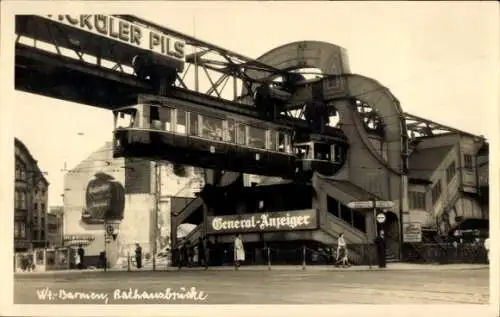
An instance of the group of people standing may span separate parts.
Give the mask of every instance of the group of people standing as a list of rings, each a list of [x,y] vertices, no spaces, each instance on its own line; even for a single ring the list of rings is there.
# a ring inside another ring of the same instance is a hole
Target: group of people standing
[[[174,260],[176,263],[179,269],[183,267],[190,267],[194,265],[204,266],[207,270],[210,262],[210,251],[213,247],[210,241],[205,237],[200,237],[198,241],[197,245],[193,245],[189,240],[181,241],[173,253]],[[234,265],[237,270],[245,260],[245,252],[242,238],[240,234],[235,236],[233,244],[234,258]]]
[[[189,240],[181,241],[177,246],[173,253],[173,256],[176,262],[179,269],[182,267],[190,267],[197,263],[200,266],[204,266],[206,270],[209,264],[210,245],[210,241],[204,237],[200,237],[196,246],[192,244]]]

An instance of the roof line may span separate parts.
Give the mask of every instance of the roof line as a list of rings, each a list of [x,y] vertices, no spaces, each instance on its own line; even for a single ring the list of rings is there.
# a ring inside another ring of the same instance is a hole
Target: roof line
[[[404,115],[406,120],[410,119],[411,120],[422,121],[423,123],[427,123],[436,125],[440,128],[444,128],[456,133],[462,134],[470,136],[479,138],[485,141],[486,141],[486,138],[482,135],[478,135],[468,132],[461,130],[442,124],[433,121],[425,118],[421,117],[405,112],[402,114]]]
[[[14,142],[16,147],[16,144],[27,154],[29,159],[33,162],[35,167],[36,167],[37,171],[40,175],[43,181],[48,185],[50,184],[46,178],[42,171],[38,165],[38,162],[31,153],[28,148],[19,138],[15,137],[14,138]]]

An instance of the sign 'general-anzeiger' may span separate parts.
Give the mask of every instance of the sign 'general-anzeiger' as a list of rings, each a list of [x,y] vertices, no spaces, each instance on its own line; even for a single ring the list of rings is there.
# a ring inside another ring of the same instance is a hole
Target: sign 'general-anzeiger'
[[[274,212],[236,215],[222,216],[212,216],[208,217],[207,228],[207,233],[226,233],[249,232],[293,231],[296,230],[312,230],[318,228],[317,210],[313,209],[302,210],[282,212]]]

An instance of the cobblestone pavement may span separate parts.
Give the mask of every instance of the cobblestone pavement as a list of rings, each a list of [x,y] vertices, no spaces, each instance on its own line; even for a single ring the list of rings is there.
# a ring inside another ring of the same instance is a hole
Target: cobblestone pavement
[[[454,269],[400,270],[338,270],[334,269],[314,270],[242,270],[238,271],[224,270],[190,270],[155,272],[121,272],[117,271],[101,272],[83,272],[79,274],[52,274],[16,275],[14,281],[14,304],[68,304],[72,303],[113,304],[170,304],[174,303],[227,304],[424,304],[428,303],[441,304],[487,304],[489,299],[489,273],[487,268],[470,269],[458,267]],[[128,299],[115,297],[116,289],[133,297]],[[184,294],[189,294],[188,298],[180,299]]]

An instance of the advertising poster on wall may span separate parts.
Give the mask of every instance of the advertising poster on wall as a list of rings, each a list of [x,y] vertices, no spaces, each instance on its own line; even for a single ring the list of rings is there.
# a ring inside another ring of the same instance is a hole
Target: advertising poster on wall
[[[86,206],[82,212],[82,221],[89,224],[95,224],[104,223],[104,220],[109,221],[120,221],[123,219],[125,200],[125,193],[123,185],[114,180],[113,176],[102,172],[95,174],[94,179],[90,180],[86,188],[85,199]]]

